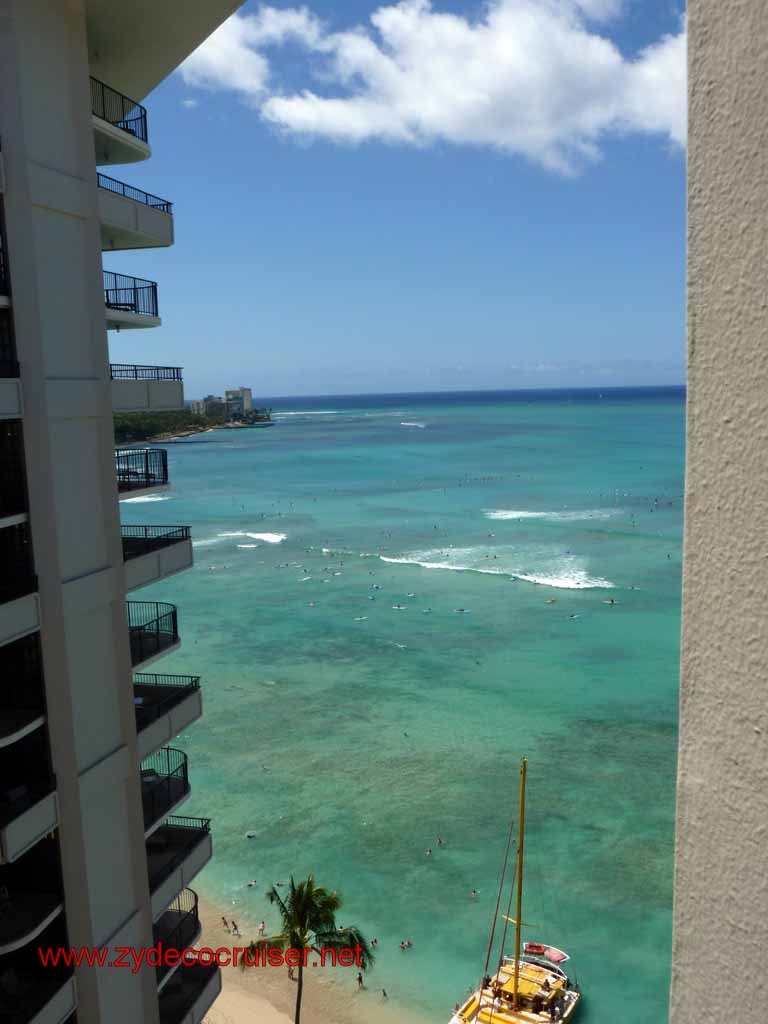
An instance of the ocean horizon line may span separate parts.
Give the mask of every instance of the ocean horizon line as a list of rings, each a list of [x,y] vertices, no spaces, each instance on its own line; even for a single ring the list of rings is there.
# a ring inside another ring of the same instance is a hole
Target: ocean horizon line
[[[389,400],[442,399],[463,397],[486,400],[490,397],[533,396],[543,397],[584,396],[609,395],[613,397],[639,397],[663,394],[674,395],[685,395],[688,386],[683,384],[600,386],[577,386],[506,388],[501,389],[481,388],[463,389],[447,388],[430,391],[386,391],[326,393],[262,396],[257,399],[259,403],[288,403],[325,401],[374,400]]]

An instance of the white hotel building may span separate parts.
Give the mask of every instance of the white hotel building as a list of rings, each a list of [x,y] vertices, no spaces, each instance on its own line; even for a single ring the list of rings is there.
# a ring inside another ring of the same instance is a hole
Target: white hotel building
[[[115,410],[164,410],[184,407],[180,369],[109,363],[108,331],[159,327],[163,287],[141,278],[141,249],[173,244],[172,203],[131,186],[129,164],[151,158],[151,115],[139,102],[239,5],[235,0],[0,0],[0,862],[0,1019],[32,1024],[137,1024],[199,1024],[222,986],[216,966],[42,969],[37,947],[191,945],[201,932],[192,880],[213,853],[208,821],[178,816],[194,774],[171,740],[202,713],[199,678],[158,674],[153,663],[182,640],[176,606],[142,601],[138,588],[190,566],[192,553],[188,527],[120,527],[119,498],[169,485],[165,451],[114,450],[112,417]],[[136,277],[114,274],[108,266],[110,249],[136,250]]]

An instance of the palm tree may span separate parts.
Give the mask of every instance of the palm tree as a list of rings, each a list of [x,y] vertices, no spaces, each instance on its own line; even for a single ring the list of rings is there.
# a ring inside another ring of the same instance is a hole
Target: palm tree
[[[274,886],[266,894],[271,903],[276,904],[280,913],[282,928],[278,934],[250,943],[247,958],[254,965],[256,954],[269,948],[296,949],[303,953],[299,962],[294,1024],[299,1024],[303,989],[304,950],[320,954],[321,950],[331,950],[336,954],[345,949],[358,949],[359,955],[358,965],[363,972],[372,965],[374,957],[367,942],[355,926],[340,928],[336,923],[335,915],[342,905],[342,897],[335,891],[331,892],[315,883],[314,876],[310,874],[307,879],[296,884],[291,876],[289,890],[284,900]],[[242,966],[247,966],[244,958]]]

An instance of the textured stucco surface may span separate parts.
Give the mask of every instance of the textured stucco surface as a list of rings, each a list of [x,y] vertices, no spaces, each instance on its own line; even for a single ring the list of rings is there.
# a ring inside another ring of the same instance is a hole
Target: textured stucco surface
[[[768,3],[764,0],[689,0],[688,397],[686,508],[681,674],[681,731],[679,761],[672,990],[670,1017],[672,1024],[768,1020],[768,997],[759,976],[768,938],[768,577],[768,49]]]

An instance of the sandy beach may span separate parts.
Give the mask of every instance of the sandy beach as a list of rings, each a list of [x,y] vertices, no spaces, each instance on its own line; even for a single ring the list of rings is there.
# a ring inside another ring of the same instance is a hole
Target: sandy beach
[[[358,992],[356,981],[357,968],[325,968],[305,975],[301,1024],[420,1024],[418,1018],[409,1015],[390,998],[385,999],[375,969],[366,981],[366,988]],[[258,967],[245,970],[233,966],[222,968],[223,991],[205,1018],[206,1024],[250,1024],[255,1020],[262,1024],[292,1024],[295,999],[295,983],[288,978],[286,968]],[[221,917],[231,917],[231,908],[217,906],[201,898],[199,908],[203,932],[197,948],[244,945],[257,936],[258,922],[251,922],[238,913],[238,925],[242,938],[234,938],[224,930]]]

